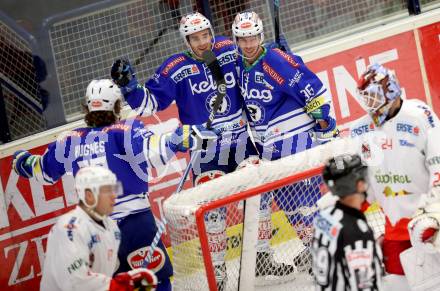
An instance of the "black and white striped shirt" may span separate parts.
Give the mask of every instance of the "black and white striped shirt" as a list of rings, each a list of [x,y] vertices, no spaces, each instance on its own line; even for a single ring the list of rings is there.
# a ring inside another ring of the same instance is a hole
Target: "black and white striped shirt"
[[[382,290],[381,281],[383,272],[382,263],[382,253],[375,241],[373,233],[367,222],[363,213],[356,209],[349,207],[337,202],[335,206],[321,210],[314,221],[315,231],[312,245],[313,265],[313,270],[316,282],[316,290],[327,291],[352,290],[350,291],[363,290]]]

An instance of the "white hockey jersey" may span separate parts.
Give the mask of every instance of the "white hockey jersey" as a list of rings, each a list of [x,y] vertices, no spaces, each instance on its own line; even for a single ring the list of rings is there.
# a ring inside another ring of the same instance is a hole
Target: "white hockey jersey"
[[[359,138],[361,155],[368,164],[369,168],[369,179],[368,202],[377,201],[384,211],[386,217],[385,238],[391,240],[409,240],[407,225],[411,217],[419,205],[421,195],[428,192],[434,185],[440,185],[440,122],[435,113],[423,102],[419,100],[413,99],[411,100],[404,100],[400,110],[395,117],[389,120],[381,127],[376,127],[369,115],[363,117],[350,126],[350,133],[353,138]]]
[[[40,288],[41,291],[76,290],[86,291],[90,290],[108,290],[112,276],[117,266],[117,255],[121,237],[120,232],[115,222],[109,218],[104,218],[103,223],[104,227],[97,223],[81,208],[78,205],[75,209],[61,216],[57,222],[52,228],[49,234],[42,278]]]

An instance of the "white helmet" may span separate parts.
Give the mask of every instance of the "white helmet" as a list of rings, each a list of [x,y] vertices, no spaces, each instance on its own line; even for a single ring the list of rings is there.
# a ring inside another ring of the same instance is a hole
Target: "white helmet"
[[[264,42],[263,25],[262,21],[256,12],[251,11],[249,12],[245,12],[237,14],[234,21],[232,25],[233,37],[235,43],[237,43],[237,37],[247,37],[252,36],[261,35],[260,40],[260,44]]]
[[[103,79],[99,80],[92,80],[88,86],[86,92],[86,99],[87,105],[89,112],[98,111],[114,111],[115,104],[118,100],[122,101],[122,94],[119,88],[112,80],[108,79]]]
[[[187,39],[187,36],[192,34],[206,29],[210,29],[211,34],[214,40],[214,32],[211,24],[209,20],[199,12],[195,12],[184,16],[183,16],[180,22],[179,31],[181,35],[184,39],[185,44],[191,49],[191,47]]]
[[[79,198],[84,204],[88,208],[92,210],[97,206],[100,187],[109,185],[114,187],[115,194],[120,194],[121,187],[114,173],[108,169],[103,167],[97,166],[88,166],[80,169],[77,173],[75,177],[75,190]],[[87,189],[91,191],[95,198],[95,203],[92,205],[87,204],[85,197],[85,192]],[[97,213],[93,213],[96,215]],[[100,215],[98,214],[98,218]]]

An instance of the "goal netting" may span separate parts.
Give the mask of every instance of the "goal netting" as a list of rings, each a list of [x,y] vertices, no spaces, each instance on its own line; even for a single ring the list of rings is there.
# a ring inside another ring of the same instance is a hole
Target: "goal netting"
[[[312,222],[317,210],[316,201],[325,192],[321,176],[323,163],[330,158],[341,154],[354,153],[355,146],[350,139],[341,139],[276,161],[265,161],[255,165],[249,165],[232,173],[172,196],[164,203],[164,212],[171,240],[174,271],[174,287],[179,290],[287,290],[291,287],[307,289],[313,285],[311,273],[311,257],[309,246],[313,231]],[[367,216],[376,232],[383,232],[384,216],[376,209]],[[269,254],[262,259],[259,249],[264,241],[270,243]],[[263,220],[263,204],[270,207],[269,221]],[[220,262],[224,259],[224,266],[219,265],[219,249],[226,248],[225,256],[220,256]],[[221,223],[217,222],[222,216],[226,218],[223,224],[224,232],[221,231]],[[217,226],[216,234],[212,234],[212,225]]]

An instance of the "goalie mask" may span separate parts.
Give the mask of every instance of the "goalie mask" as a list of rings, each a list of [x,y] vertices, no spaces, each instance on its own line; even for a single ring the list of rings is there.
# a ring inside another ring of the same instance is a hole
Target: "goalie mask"
[[[102,220],[104,217],[104,215],[97,213],[95,209],[98,203],[99,196],[102,187],[107,186],[111,187],[109,192],[118,195],[122,194],[122,186],[118,181],[114,173],[108,169],[103,167],[97,166],[91,166],[89,167],[81,168],[77,173],[75,177],[75,190],[79,198],[89,211],[93,213],[97,218]],[[86,190],[91,191],[95,199],[95,203],[91,205],[87,203],[86,198]]]
[[[390,109],[394,103],[401,96],[401,90],[398,82],[394,75],[387,69],[381,65],[377,64],[370,65],[366,72],[361,77],[358,83],[357,91],[361,104],[364,108],[371,116],[376,126],[382,126],[389,114]]]
[[[110,79],[102,79],[100,80],[92,80],[88,86],[86,92],[86,101],[89,112],[100,111],[110,111],[114,112],[115,105],[118,100],[122,102],[122,94],[119,87]]]
[[[214,44],[214,37],[215,35],[211,24],[209,20],[199,12],[195,12],[182,17],[179,27],[179,31],[184,40],[186,46],[190,49],[192,53],[194,53],[192,48],[188,40],[188,36],[194,33],[205,30],[205,29],[209,29],[212,37],[212,47]]]
[[[363,165],[359,155],[343,155],[330,159],[327,163],[323,171],[323,177],[325,182],[333,194],[340,197],[344,197],[352,194],[357,193],[357,183],[360,181],[367,181],[367,167]]]
[[[258,45],[262,44],[264,40],[263,25],[262,21],[256,12],[244,12],[237,14],[232,25],[233,40],[236,45],[238,50],[238,38],[245,37],[259,36],[259,41]],[[241,53],[238,54],[242,55]]]

